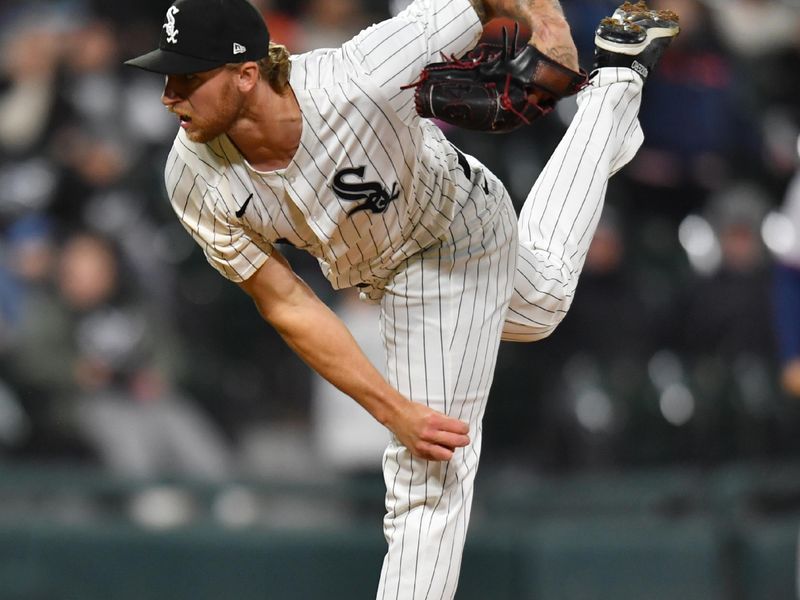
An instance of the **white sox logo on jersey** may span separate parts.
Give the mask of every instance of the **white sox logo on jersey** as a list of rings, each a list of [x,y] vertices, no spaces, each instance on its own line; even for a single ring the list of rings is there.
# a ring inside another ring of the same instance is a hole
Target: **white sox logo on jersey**
[[[369,210],[374,213],[381,213],[385,211],[390,203],[398,197],[397,182],[393,184],[391,191],[387,191],[379,182],[363,182],[358,183],[345,181],[345,176],[354,175],[363,180],[366,166],[351,168],[343,168],[336,173],[333,179],[333,190],[339,198],[346,201],[353,202],[365,201],[360,205],[354,208],[347,213],[349,217],[358,211]]]
[[[177,43],[177,36],[179,31],[175,26],[175,14],[179,12],[178,8],[172,5],[168,10],[166,15],[167,21],[162,27],[167,31],[167,42],[174,44]]]

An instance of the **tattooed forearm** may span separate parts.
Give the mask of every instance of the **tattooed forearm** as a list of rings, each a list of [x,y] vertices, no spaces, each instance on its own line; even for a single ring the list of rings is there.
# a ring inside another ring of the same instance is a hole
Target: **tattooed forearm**
[[[550,58],[559,63],[572,69],[577,71],[578,68],[574,62],[574,52],[569,48],[561,46],[563,47],[557,47],[547,48],[541,51]]]
[[[531,43],[551,58],[562,64],[576,68],[577,64],[576,50],[567,24],[562,14],[557,15],[547,14],[532,18],[529,24],[532,32]]]

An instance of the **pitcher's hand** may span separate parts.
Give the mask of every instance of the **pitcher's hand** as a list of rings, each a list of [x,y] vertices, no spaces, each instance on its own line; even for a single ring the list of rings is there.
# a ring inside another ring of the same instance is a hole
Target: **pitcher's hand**
[[[467,446],[470,442],[469,434],[469,425],[462,421],[438,412],[420,403],[409,401],[398,406],[396,412],[387,420],[386,425],[396,436],[401,443],[409,449],[413,456],[429,460],[440,461],[447,461],[452,457],[456,448]]]

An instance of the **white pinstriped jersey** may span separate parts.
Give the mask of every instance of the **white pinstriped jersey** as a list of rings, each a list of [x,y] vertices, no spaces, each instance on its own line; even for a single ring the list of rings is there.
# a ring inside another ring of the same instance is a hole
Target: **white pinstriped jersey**
[[[250,277],[267,258],[275,242],[287,242],[316,256],[334,289],[383,281],[409,256],[432,244],[446,232],[465,200],[465,190],[456,183],[470,169],[436,126],[416,116],[412,91],[400,87],[415,80],[426,63],[441,59],[441,53],[460,55],[474,46],[483,28],[469,0],[417,0],[396,17],[370,27],[338,49],[324,49],[293,57],[290,83],[302,111],[302,131],[299,149],[286,169],[262,173],[249,166],[225,134],[204,145],[189,141],[182,130],[178,133],[165,168],[166,187],[173,206],[183,225],[201,246],[210,264],[228,279],[239,282]]]

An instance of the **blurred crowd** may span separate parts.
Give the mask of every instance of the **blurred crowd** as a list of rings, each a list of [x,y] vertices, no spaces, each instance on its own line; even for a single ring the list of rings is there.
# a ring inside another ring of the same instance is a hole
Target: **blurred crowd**
[[[326,465],[348,472],[377,471],[386,434],[359,409],[313,376],[260,318],[246,295],[214,273],[172,214],[162,184],[163,165],[178,124],[160,105],[161,78],[122,67],[122,61],[152,47],[168,0],[121,3],[104,0],[4,0],[0,7],[0,456],[7,461],[69,461],[102,466],[124,475],[147,477],[175,473],[207,478],[275,472],[305,473]],[[503,344],[484,429],[487,467],[511,465],[554,470],[800,456],[800,174],[800,67],[800,3],[795,0],[651,0],[651,6],[670,8],[681,15],[682,32],[648,82],[641,117],[647,141],[635,161],[612,180],[602,221],[594,239],[571,312],[553,337],[533,345]],[[404,7],[405,0],[258,0],[274,39],[296,52],[338,45],[366,26]],[[483,161],[506,182],[518,209],[574,110],[574,101],[564,101],[554,116],[504,137],[445,130],[454,142]],[[377,364],[381,353],[376,314],[346,293],[332,294],[312,258],[285,249],[294,267],[346,319]],[[617,3],[604,0],[563,0],[584,67],[590,68],[594,27]]]

